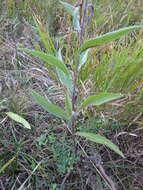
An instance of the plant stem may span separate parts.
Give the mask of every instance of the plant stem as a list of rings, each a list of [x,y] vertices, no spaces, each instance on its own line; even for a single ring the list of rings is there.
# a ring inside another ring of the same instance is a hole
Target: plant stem
[[[83,42],[85,34],[85,26],[87,13],[88,5],[88,0],[82,0],[81,13],[81,24],[80,37],[79,35],[80,40],[79,45],[81,46]]]
[[[80,62],[79,61],[79,57],[78,55],[77,60],[76,69],[74,73],[74,84],[73,88],[72,103],[73,114],[72,119],[72,130],[74,134],[75,128],[76,115],[76,110],[77,98],[79,93],[77,88],[78,74],[78,67]],[[81,19],[80,17],[81,22],[80,24],[81,30],[80,30],[78,35],[79,37],[79,46],[81,46],[82,45],[85,33],[85,23],[87,14],[87,10],[88,0],[82,0],[81,4],[80,5],[81,13],[80,15]]]
[[[79,94],[77,86],[78,84],[77,85],[78,79],[78,70],[79,64],[80,62],[79,57],[80,56],[76,55],[76,60],[77,62],[76,67],[73,78],[74,78],[73,85],[72,103],[72,109],[73,111],[71,120],[68,124],[67,126],[71,129],[71,132],[74,144],[74,148],[75,156],[77,151],[76,145],[77,146],[76,140],[74,135],[75,135],[76,128],[77,112],[77,98]],[[87,10],[87,3],[88,5],[87,1],[89,0],[82,0],[82,1],[79,6],[80,6],[81,15],[80,13],[80,15],[81,19],[80,17],[81,22],[80,25],[81,25],[80,27],[81,29],[78,34],[79,46],[81,46],[83,42],[84,36],[84,30],[86,18]]]

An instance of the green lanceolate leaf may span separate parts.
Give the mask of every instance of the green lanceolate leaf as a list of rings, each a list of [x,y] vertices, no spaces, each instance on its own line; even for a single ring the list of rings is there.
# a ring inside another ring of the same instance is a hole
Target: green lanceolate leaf
[[[63,71],[58,68],[56,69],[58,76],[58,77],[62,85],[64,85],[68,90],[68,91],[70,94],[71,95],[73,91],[73,82],[72,77],[69,71],[69,75],[66,75]],[[58,54],[57,56],[60,61],[64,64],[63,59],[62,61],[61,49],[59,49]]]
[[[89,49],[87,49],[87,50],[81,53],[79,57],[79,59],[78,72],[79,70],[80,72],[82,65],[83,67],[86,62],[88,57]]]
[[[68,91],[65,96],[65,99],[66,109],[70,117],[72,116],[72,101],[68,93]]]
[[[60,1],[60,2],[64,8],[65,8],[67,12],[73,16],[74,16],[74,12],[75,8],[74,6],[66,2]]]
[[[73,20],[73,26],[75,30],[79,31],[81,29],[80,26],[80,8],[78,7],[76,7],[66,2],[60,1],[60,2],[62,5],[67,11],[71,16],[72,14]]]
[[[80,52],[84,51],[89,48],[96,47],[94,46],[99,46],[110,42],[114,40],[116,40],[128,33],[128,32],[136,30],[143,28],[143,26],[141,25],[134,25],[136,26],[131,26],[122,28],[118,30],[111,32],[105,34],[89,40],[84,42],[82,46],[81,46],[79,50]]]
[[[24,48],[20,48],[19,50],[25,52],[34,56],[38,57],[44,61],[48,62],[50,64],[55,67],[57,67],[61,70],[67,75],[69,75],[69,72],[67,68],[64,63],[54,56],[38,51],[34,50],[32,50]]]
[[[49,101],[36,92],[34,91],[32,91],[32,95],[38,104],[42,106],[45,110],[54,115],[60,118],[67,120],[70,118],[68,116],[63,109],[58,106],[53,104]]]
[[[30,129],[31,129],[31,127],[29,123],[22,117],[17,114],[16,114],[12,112],[6,112],[7,115],[13,120],[23,125],[25,128]]]
[[[95,142],[106,146],[121,156],[124,157],[123,153],[119,150],[118,146],[117,146],[111,142],[111,141],[106,138],[102,136],[91,133],[79,132],[77,132],[76,135],[84,137],[89,140]]]
[[[113,100],[121,98],[123,95],[119,94],[109,93],[100,93],[100,94],[92,96],[90,96],[79,106],[78,111],[79,111],[84,108],[90,105],[97,105],[95,106],[101,105],[108,102],[113,101]]]
[[[80,31],[81,30],[80,23],[80,8],[79,7],[75,7],[75,9],[73,15],[73,26],[76,31]]]

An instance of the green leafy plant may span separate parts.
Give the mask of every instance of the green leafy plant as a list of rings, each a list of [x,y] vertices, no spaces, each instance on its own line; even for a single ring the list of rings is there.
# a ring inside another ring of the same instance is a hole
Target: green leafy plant
[[[65,109],[59,107],[59,106],[55,105],[46,99],[36,92],[32,90],[32,95],[36,102],[42,106],[45,110],[58,117],[65,121],[68,129],[74,137],[76,140],[77,136],[81,136],[86,138],[89,140],[105,145],[117,153],[121,156],[124,157],[123,153],[119,149],[116,145],[115,145],[109,140],[102,136],[90,133],[77,132],[76,120],[78,119],[78,114],[82,109],[86,109],[89,105],[93,105],[98,106],[120,98],[124,95],[117,93],[117,94],[105,92],[99,93],[95,95],[88,97],[83,101],[78,90],[79,76],[81,69],[86,63],[90,49],[94,47],[100,46],[118,39],[132,31],[141,29],[143,26],[138,25],[126,27],[115,31],[104,34],[88,40],[84,41],[85,33],[85,21],[86,13],[87,5],[86,7],[87,0],[84,7],[82,12],[79,6],[74,6],[64,2],[60,1],[61,5],[66,9],[71,16],[73,20],[73,28],[75,32],[77,32],[78,43],[78,47],[75,47],[74,53],[74,57],[73,61],[74,65],[72,72],[67,68],[65,61],[63,61],[63,57],[60,48],[55,55],[46,53],[39,51],[26,49],[24,48],[19,50],[40,58],[42,60],[50,65],[56,72],[58,81],[64,86],[65,101]],[[48,47],[45,48],[48,49]]]

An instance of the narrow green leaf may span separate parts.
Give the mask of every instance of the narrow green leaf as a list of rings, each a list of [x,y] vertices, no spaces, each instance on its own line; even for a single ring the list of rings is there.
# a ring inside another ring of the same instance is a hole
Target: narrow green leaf
[[[124,158],[124,157],[123,153],[119,150],[118,146],[117,146],[111,142],[111,141],[106,138],[102,136],[91,133],[79,132],[77,132],[76,135],[84,137],[89,140],[95,142],[106,146],[118,154]]]
[[[72,102],[70,97],[68,93],[68,91],[65,96],[66,109],[70,117],[72,116]]]
[[[60,2],[62,5],[73,18],[73,26],[75,30],[79,31],[81,29],[80,26],[80,7],[76,7],[66,2],[60,1]]]
[[[121,98],[123,95],[119,94],[109,93],[100,93],[100,94],[92,96],[90,96],[79,106],[78,111],[79,111],[84,108],[90,105],[101,105],[108,102],[113,101],[113,100]]]
[[[32,50],[24,48],[20,48],[19,50],[25,52],[34,56],[38,57],[44,61],[45,61],[51,64],[52,66],[57,67],[61,70],[67,75],[69,75],[69,72],[67,68],[63,62],[58,59],[54,56],[38,51],[34,50]]]
[[[73,16],[74,16],[74,12],[75,8],[74,6],[66,2],[60,1],[60,2],[64,8],[65,8],[67,12]]]
[[[23,118],[17,114],[16,114],[12,112],[6,112],[7,115],[12,119],[17,122],[22,124],[25,128],[30,129],[31,129],[31,127],[29,123]]]
[[[0,173],[3,173],[6,168],[9,167],[16,158],[16,156],[15,156],[11,159],[0,168]]]
[[[124,35],[131,31],[137,30],[143,28],[143,26],[141,25],[135,25],[133,26],[125,27],[115,31],[111,32],[105,34],[89,40],[84,42],[82,46],[79,49],[80,52],[84,51],[89,48],[96,47],[94,46],[99,46],[110,42],[114,40],[118,39]]]
[[[58,68],[56,69],[58,76],[58,77],[62,85],[64,85],[68,90],[68,91],[70,94],[71,95],[73,91],[73,82],[72,77],[69,71],[69,74],[67,75],[62,71]],[[62,49],[59,49],[58,54],[57,56],[60,61],[64,64],[62,57],[61,50]]]
[[[53,104],[49,101],[36,92],[34,91],[32,91],[32,95],[38,104],[42,106],[45,110],[54,115],[60,118],[67,120],[69,119],[68,116],[63,109],[58,106]]]
[[[78,72],[79,70],[80,72],[82,65],[83,67],[86,62],[88,57],[89,49],[87,49],[87,50],[81,53],[79,57],[79,61]]]
[[[73,13],[73,26],[76,31],[80,31],[81,30],[80,23],[80,8],[79,7],[75,7],[75,9]]]
[[[61,50],[62,50],[60,47],[57,54],[57,58],[64,64],[64,63]]]

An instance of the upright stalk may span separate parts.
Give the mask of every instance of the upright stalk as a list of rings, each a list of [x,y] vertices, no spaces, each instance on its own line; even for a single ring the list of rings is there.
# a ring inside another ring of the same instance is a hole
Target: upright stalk
[[[72,131],[74,135],[75,129],[76,113],[77,109],[76,111],[77,102],[78,92],[79,94],[77,86],[78,76],[78,69],[80,61],[78,56],[77,58],[77,62],[76,67],[74,74],[74,84],[73,88],[72,101],[72,108],[73,112],[72,119]],[[82,45],[85,33],[85,23],[87,14],[87,10],[88,0],[82,0],[79,6],[80,6],[80,18],[81,16],[80,21],[81,21],[80,24],[80,30],[78,34],[79,42],[79,46],[81,46]]]
[[[74,82],[72,98],[72,108],[73,112],[72,116],[71,121],[69,124],[70,128],[71,128],[70,132],[71,132],[74,144],[74,148],[75,156],[77,153],[77,147],[76,149],[77,144],[81,147],[82,147],[78,141],[77,140],[74,135],[75,133],[76,128],[76,124],[77,114],[76,116],[77,108],[77,99],[79,92],[77,88],[78,74],[78,68],[80,63],[80,59],[78,55],[77,60],[76,69],[74,73]],[[83,42],[85,35],[85,31],[86,25],[85,27],[86,21],[87,12],[88,6],[88,0],[82,0],[81,4],[80,5],[80,21],[81,21],[80,25],[80,29],[78,37],[79,37],[79,45],[80,47],[83,43]],[[109,185],[110,186],[112,190],[116,190],[115,184],[114,183],[111,178],[107,175],[104,169],[101,164],[97,164],[96,165],[90,159],[90,161],[98,172],[99,172],[100,176],[106,181],[107,185]],[[83,151],[87,157],[89,157],[88,156],[84,150],[83,147],[82,149]],[[97,167],[95,166],[97,165]]]
[[[79,42],[80,47],[82,45],[85,34],[85,26],[87,13],[88,5],[88,0],[82,0],[81,8],[80,12],[81,10],[81,15],[80,13],[81,19],[80,17],[81,23],[81,28],[79,36],[80,41]]]

